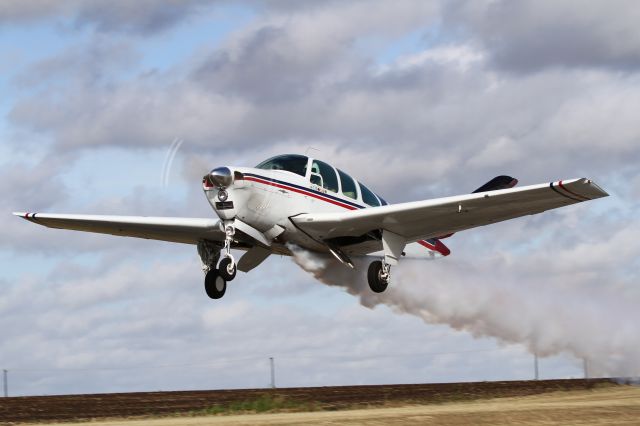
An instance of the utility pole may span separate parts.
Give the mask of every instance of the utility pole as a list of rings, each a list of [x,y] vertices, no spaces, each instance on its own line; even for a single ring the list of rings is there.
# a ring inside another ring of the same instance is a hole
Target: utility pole
[[[584,377],[585,379],[589,379],[590,377],[589,378],[588,362],[587,358],[583,358],[583,363]]]
[[[3,370],[3,383],[4,397],[8,397],[8,370],[4,369]]]
[[[539,380],[539,374],[538,357],[537,352],[534,352],[534,376],[536,381]]]
[[[271,382],[271,388],[274,389],[276,388],[275,379],[275,367],[274,358],[272,357],[269,358],[270,362]]]

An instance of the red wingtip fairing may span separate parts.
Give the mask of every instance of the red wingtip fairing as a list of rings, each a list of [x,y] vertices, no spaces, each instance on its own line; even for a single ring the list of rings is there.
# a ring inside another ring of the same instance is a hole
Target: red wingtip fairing
[[[437,251],[444,256],[447,256],[451,254],[451,252],[449,248],[443,243],[440,240],[436,239],[435,245],[436,251]]]

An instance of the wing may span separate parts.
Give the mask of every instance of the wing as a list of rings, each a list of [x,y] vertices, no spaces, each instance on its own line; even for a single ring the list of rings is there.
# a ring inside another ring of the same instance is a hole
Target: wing
[[[397,204],[338,213],[303,214],[293,217],[292,221],[303,231],[314,238],[342,246],[352,241],[364,246],[367,236],[375,241],[380,234],[380,229],[402,236],[407,243],[416,242],[472,228],[544,211],[609,195],[589,179],[574,179],[517,188],[504,189],[422,201]]]
[[[208,240],[222,242],[226,238],[219,225],[219,220],[206,218],[145,217],[135,216],[78,215],[68,214],[22,213],[14,213],[14,215],[22,217],[27,220],[47,227],[131,237],[194,244],[201,240]]]

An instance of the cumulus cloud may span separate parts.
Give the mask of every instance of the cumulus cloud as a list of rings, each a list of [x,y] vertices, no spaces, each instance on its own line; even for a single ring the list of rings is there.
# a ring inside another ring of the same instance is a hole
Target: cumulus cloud
[[[94,69],[71,71],[74,83],[63,86],[65,97],[49,93],[25,98],[16,103],[10,116],[15,125],[52,136],[60,149],[70,150],[109,145],[153,147],[179,136],[189,142],[185,149],[249,151],[284,142],[296,147],[321,146],[321,155],[368,155],[372,161],[387,165],[385,151],[393,143],[399,168],[385,167],[403,177],[394,185],[383,183],[383,190],[396,190],[417,179],[446,180],[451,189],[469,187],[489,178],[487,168],[502,174],[517,168],[522,157],[529,160],[526,179],[547,180],[573,175],[603,173],[621,162],[637,161],[636,139],[640,136],[632,113],[636,108],[637,76],[603,72],[549,70],[532,75],[505,74],[494,68],[490,56],[470,42],[456,45],[425,46],[413,55],[405,55],[381,67],[371,64],[371,58],[357,50],[357,42],[380,30],[385,35],[419,28],[433,18],[433,7],[411,16],[409,7],[400,7],[385,33],[383,16],[392,12],[383,7],[374,13],[373,23],[350,25],[348,19],[364,11],[361,2],[351,7],[292,12],[296,18],[283,19],[275,12],[255,22],[197,61],[164,74],[143,74],[125,81],[87,81],[80,76],[100,73]],[[428,166],[426,171],[402,166],[421,157]],[[455,172],[465,163],[464,182]],[[352,173],[367,173],[372,167],[356,168]]]
[[[640,34],[636,24],[640,16],[634,0],[597,1],[586,4],[578,0],[564,0],[547,3],[532,0],[515,2],[499,0],[495,1],[467,1],[450,4],[446,25],[451,25],[467,33],[488,51],[497,66],[515,73],[540,71],[549,67],[572,68],[605,68],[624,71],[637,71],[640,64]]]
[[[121,32],[139,34],[152,34],[168,28],[196,13],[206,5],[217,2],[209,0],[172,0],[160,2],[152,0],[143,0],[132,2],[124,0],[106,1],[100,0],[88,2],[76,0],[6,0],[0,7],[0,22],[14,25],[55,18],[67,20],[77,27],[89,26],[100,32]]]

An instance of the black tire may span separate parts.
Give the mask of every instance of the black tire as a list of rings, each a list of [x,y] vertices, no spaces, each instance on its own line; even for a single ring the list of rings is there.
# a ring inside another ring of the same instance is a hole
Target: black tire
[[[228,282],[232,281],[236,277],[237,268],[235,264],[233,266],[230,272],[231,260],[229,257],[222,259],[219,265],[218,270],[220,275]]]
[[[381,293],[385,291],[389,283],[387,278],[387,280],[382,279],[382,261],[372,261],[368,269],[368,273],[367,276],[369,285],[372,291],[376,293]]]
[[[212,299],[219,299],[223,297],[226,291],[226,280],[220,275],[216,269],[210,269],[207,273],[205,277],[205,290],[208,296]]]

